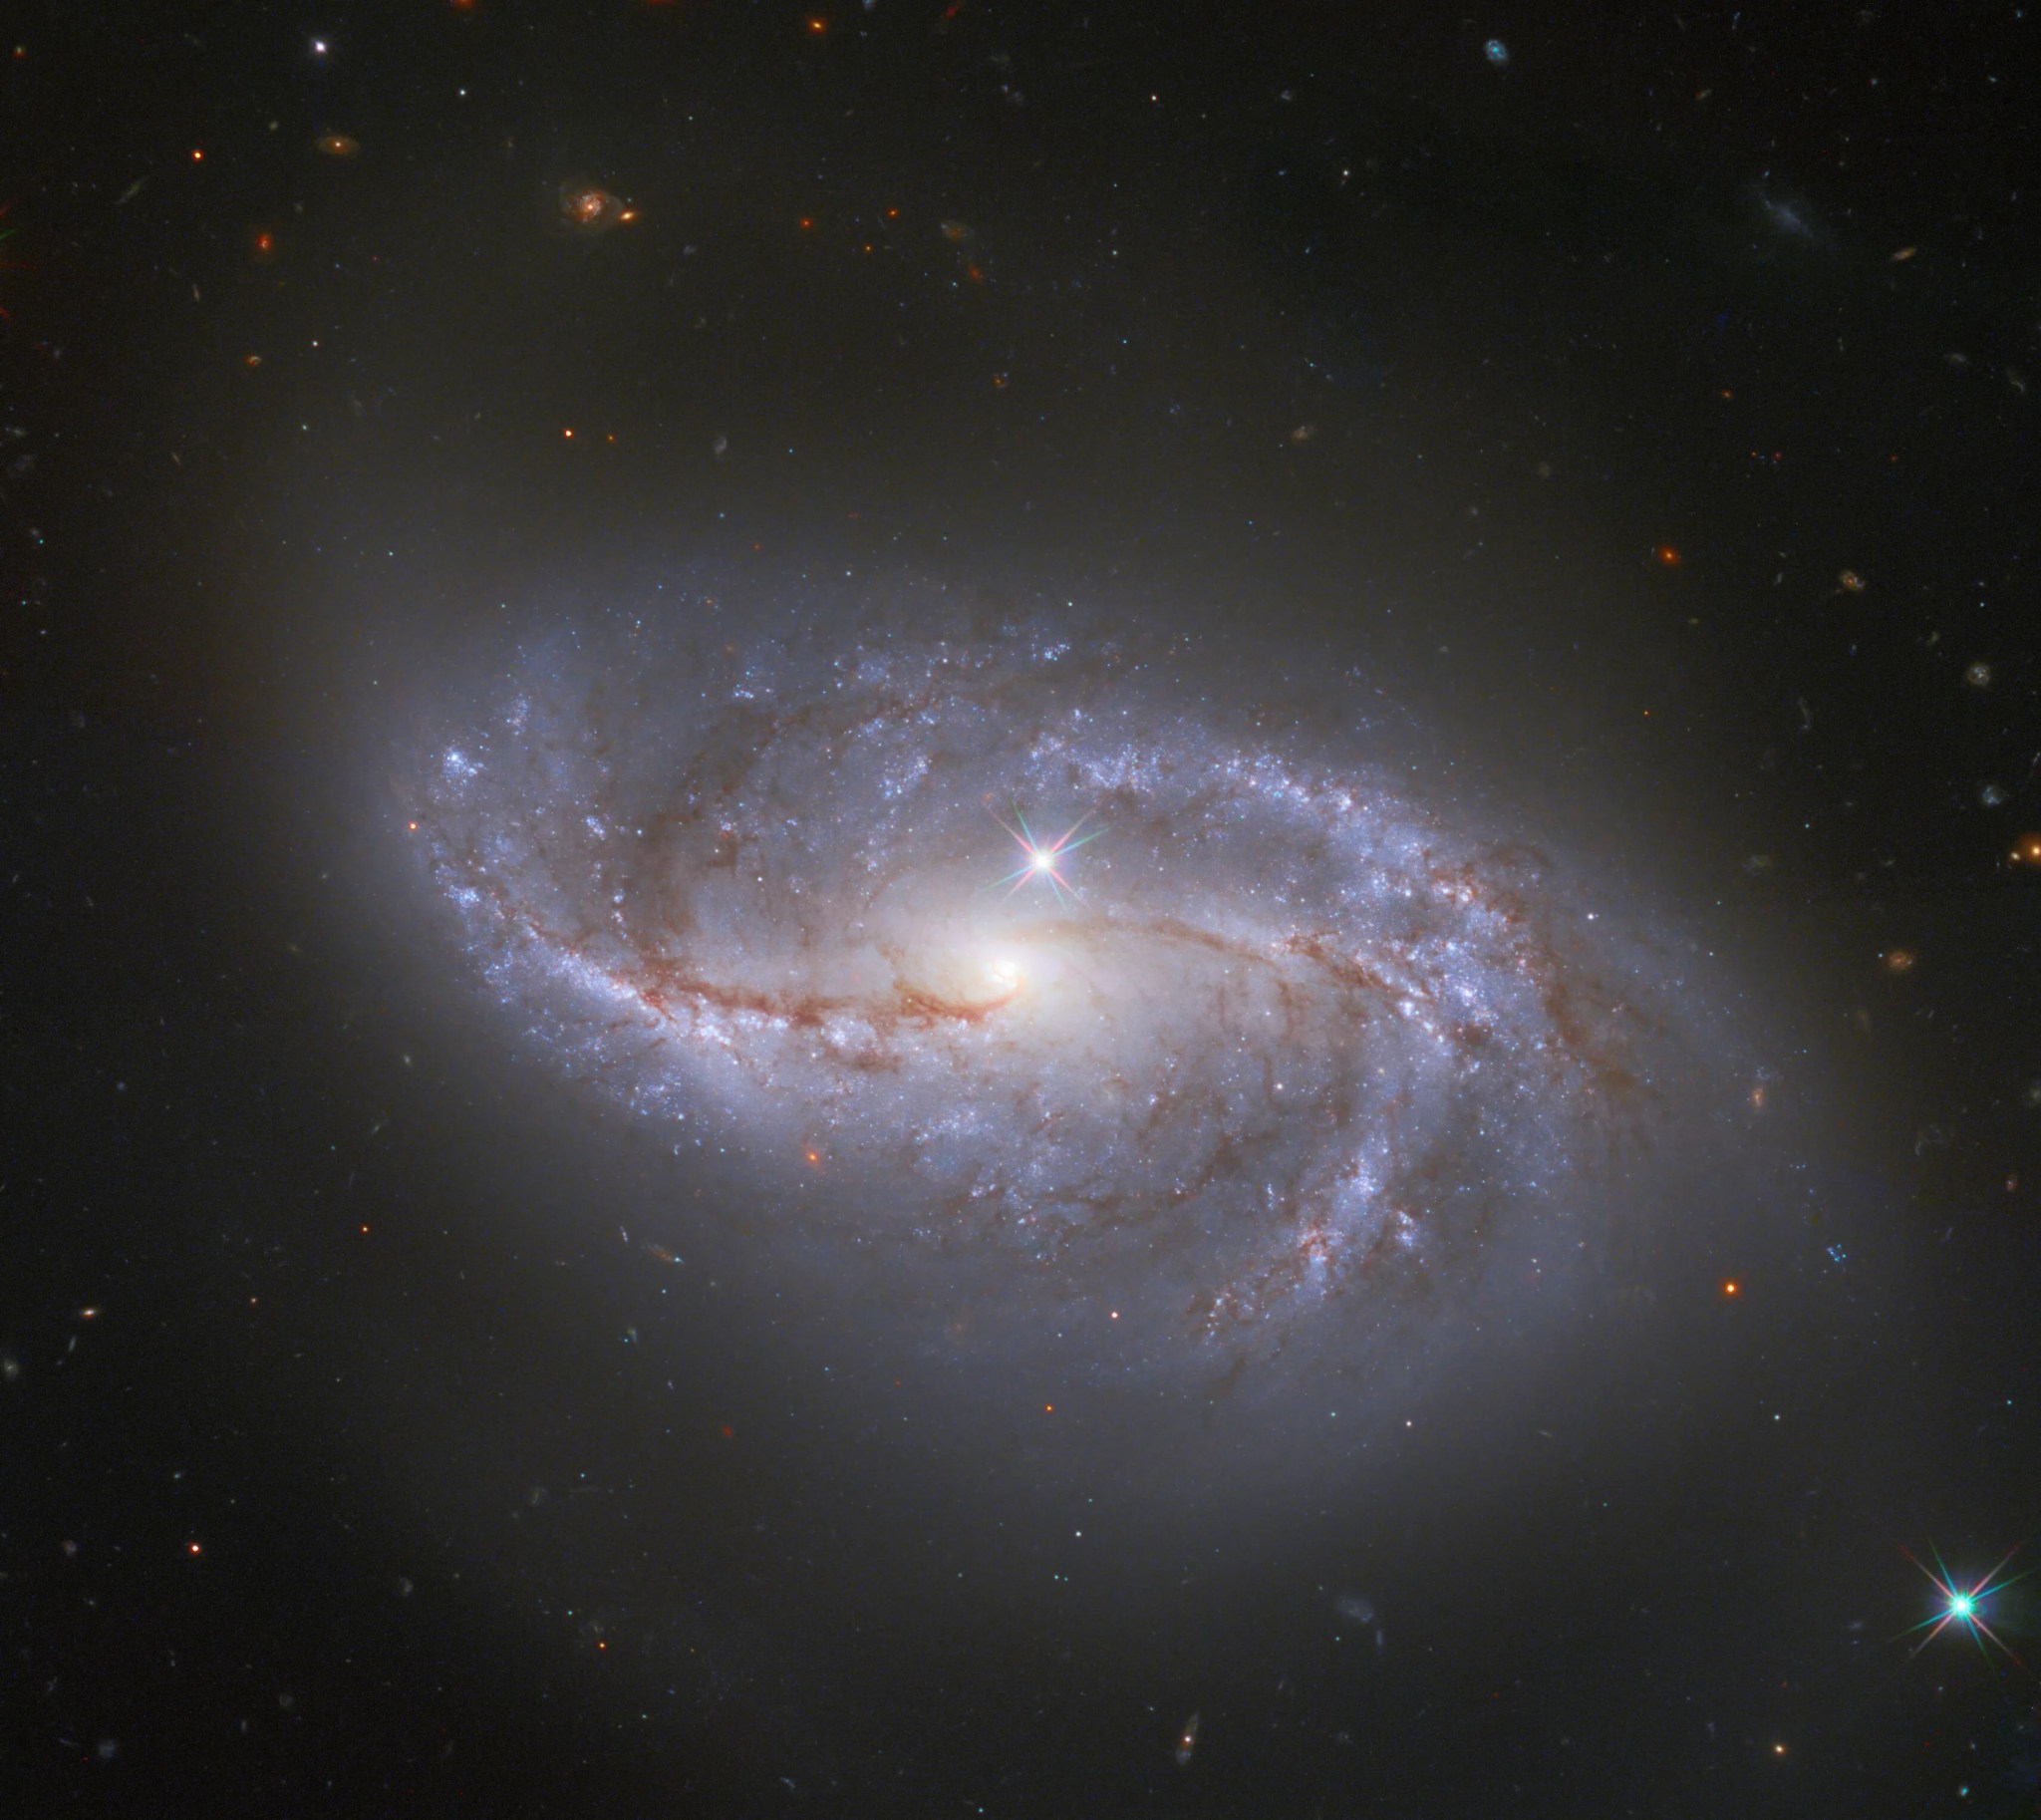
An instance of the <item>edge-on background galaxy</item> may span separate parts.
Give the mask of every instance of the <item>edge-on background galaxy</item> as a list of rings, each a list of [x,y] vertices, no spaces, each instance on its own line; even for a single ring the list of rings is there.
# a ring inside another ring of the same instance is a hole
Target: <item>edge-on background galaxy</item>
[[[672,1198],[639,1214],[654,1254],[679,1257],[739,1205],[758,1279],[904,1354],[994,1370],[1055,1353],[1128,1422],[1180,1401],[1211,1422],[1214,1386],[1266,1416],[1325,1385],[1353,1403],[1350,1433],[1406,1411],[1428,1361],[1449,1356],[1514,1375],[1541,1334],[1636,1296],[1682,1184],[1713,1177],[1722,1218],[1735,1218],[1755,1067],[1726,1033],[1714,963],[1581,871],[1492,825],[1359,668],[1129,610],[1122,602],[821,569],[713,577],[696,568],[619,585],[607,601],[539,614],[424,714],[398,766],[411,791],[401,825],[437,923],[517,1032],[514,1057],[592,1091],[604,1137],[668,1152]]]

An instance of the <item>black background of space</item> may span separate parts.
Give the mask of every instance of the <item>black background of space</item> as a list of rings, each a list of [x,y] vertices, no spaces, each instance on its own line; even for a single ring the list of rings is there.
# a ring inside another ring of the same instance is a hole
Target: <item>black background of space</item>
[[[2035,384],[2041,383],[2041,20],[2016,7],[1550,8],[639,4],[242,4],[17,8],[0,37],[0,1634],[6,1645],[0,1778],[8,1813],[1957,1814],[2041,1812],[2041,1687],[1996,1653],[1890,1641],[1932,1609],[1906,1548],[1979,1573],[2041,1525],[2033,1308],[2041,1246],[2035,878],[2008,855],[2041,821]],[[1710,1255],[1643,1387],[1609,1384],[1586,1342],[1554,1365],[1553,1441],[1492,1463],[1413,1431],[1385,1495],[1154,1525],[998,1515],[1025,1455],[917,1458],[761,1305],[676,1291],[617,1230],[660,1189],[659,1161],[493,1047],[466,982],[414,960],[422,916],[373,848],[405,786],[364,727],[401,725],[510,597],[671,557],[1035,576],[1053,593],[1284,609],[1292,636],[1331,627],[1472,777],[1503,777],[1525,824],[1622,857],[1648,897],[1723,941],[1819,1150],[1820,1208],[1849,1260],[1822,1283]],[[594,236],[563,227],[556,197],[578,181],[628,197],[642,218]],[[2005,1642],[2041,1663],[2041,1596],[1993,1607]],[[1383,1645],[1336,1616],[1341,1594],[1374,1603]]]

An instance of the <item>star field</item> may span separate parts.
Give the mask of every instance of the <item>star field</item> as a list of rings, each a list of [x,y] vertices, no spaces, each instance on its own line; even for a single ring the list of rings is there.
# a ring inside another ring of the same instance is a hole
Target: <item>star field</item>
[[[1463,15],[1423,5],[1172,8],[974,0],[363,0],[335,12],[222,0],[205,8],[15,8],[0,72],[0,1630],[10,1669],[0,1815],[869,1816],[2033,1820],[2041,1785],[2037,1297],[2041,1299],[2041,659],[2035,581],[2040,14],[2030,5]]]

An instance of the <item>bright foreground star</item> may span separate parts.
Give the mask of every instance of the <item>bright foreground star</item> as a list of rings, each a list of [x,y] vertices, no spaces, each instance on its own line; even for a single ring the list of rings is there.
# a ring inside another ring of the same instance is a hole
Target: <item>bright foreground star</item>
[[[1065,892],[1077,895],[1060,867],[1064,856],[1097,837],[1104,830],[1095,829],[1080,836],[1078,831],[1090,816],[1083,816],[1059,837],[1051,841],[1036,836],[1017,807],[1016,814],[1017,827],[1002,820],[1002,824],[1022,849],[1025,859],[1018,869],[996,882],[1009,886],[1009,895],[1032,879],[1043,879],[1061,902]]]
[[[2014,1548],[1980,1579],[1967,1586],[1958,1582],[1931,1548],[1935,1564],[1931,1570],[1908,1551],[1902,1550],[1937,1590],[1937,1608],[1930,1616],[1900,1635],[1926,1632],[1912,1652],[1915,1656],[1952,1624],[1967,1631],[1984,1655],[1986,1640],[2023,1670],[2026,1666],[1985,1621],[1981,1611],[1986,1600],[2013,1582],[2000,1578],[2018,1550]]]

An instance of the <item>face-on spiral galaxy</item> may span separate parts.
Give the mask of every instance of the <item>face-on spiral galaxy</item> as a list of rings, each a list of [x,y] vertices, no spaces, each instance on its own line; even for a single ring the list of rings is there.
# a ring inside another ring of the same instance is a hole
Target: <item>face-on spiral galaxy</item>
[[[926,1287],[931,1323],[965,1295],[1009,1308],[1012,1329],[1114,1320],[1139,1360],[1274,1358],[1303,1336],[1374,1334],[1448,1307],[1506,1255],[1513,1271],[1556,1270],[1593,1242],[1612,1183],[1647,1165],[1668,1097],[1696,1091],[1670,1016],[1678,991],[1537,852],[1462,826],[1364,683],[1183,632],[1118,628],[1080,602],[1039,604],[934,584],[781,580],[744,589],[653,585],[529,640],[432,741],[418,821],[465,952],[540,1054],[688,1159],[720,1155],[738,1170],[758,1242],[821,1260],[876,1259],[886,1281]]]

